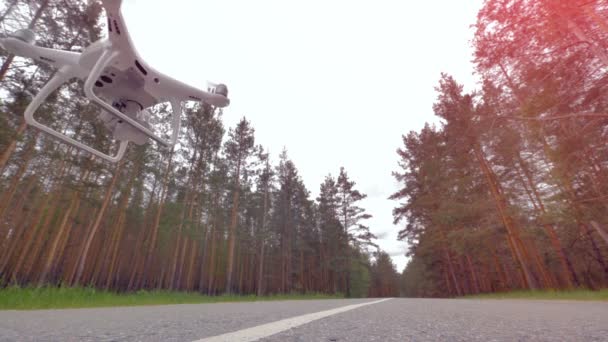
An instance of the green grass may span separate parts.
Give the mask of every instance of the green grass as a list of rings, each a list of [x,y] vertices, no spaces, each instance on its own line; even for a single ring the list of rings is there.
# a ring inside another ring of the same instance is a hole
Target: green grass
[[[594,291],[581,289],[580,290],[560,291],[545,290],[531,291],[519,291],[496,293],[468,296],[462,297],[468,299],[519,299],[542,300],[569,300],[592,301],[608,301],[608,289],[603,289],[598,291]]]
[[[73,288],[43,287],[39,288],[29,287],[7,287],[0,290],[0,310],[14,309],[19,310],[42,309],[73,308],[97,307],[150,305],[200,303],[236,302],[249,301],[292,300],[317,299],[333,299],[344,298],[340,295],[312,294],[283,294],[259,297],[252,295],[240,296],[236,295],[207,296],[196,293],[160,291],[143,291],[121,294],[113,292],[97,290],[92,288]]]

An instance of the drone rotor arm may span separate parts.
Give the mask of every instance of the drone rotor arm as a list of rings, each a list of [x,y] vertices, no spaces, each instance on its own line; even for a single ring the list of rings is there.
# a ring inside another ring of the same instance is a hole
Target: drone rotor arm
[[[35,46],[33,47],[36,48],[36,56],[32,58],[48,64],[56,68],[60,68],[64,66],[74,66],[78,65],[79,61],[80,53],[68,51],[47,48]]]
[[[107,25],[108,35],[109,39],[113,41],[122,39],[128,35],[126,26],[121,11],[122,4],[122,0],[101,0],[102,5],[106,13],[107,21]]]
[[[231,102],[228,98],[222,95],[202,90],[164,75],[164,83],[165,85],[164,90],[169,93],[173,97],[178,98],[184,101],[195,101],[204,102],[219,108],[226,107]]]
[[[34,45],[12,37],[8,37],[6,38],[0,38],[0,46],[4,49],[15,55],[22,57],[30,58],[34,60],[46,63],[56,68],[60,68],[66,66],[77,66],[80,54],[75,52],[61,50],[42,47]]]

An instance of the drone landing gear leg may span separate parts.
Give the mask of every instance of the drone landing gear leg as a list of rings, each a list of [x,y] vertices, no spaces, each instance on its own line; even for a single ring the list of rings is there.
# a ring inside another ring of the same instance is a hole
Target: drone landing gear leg
[[[114,163],[119,161],[125,154],[128,143],[128,141],[121,141],[118,152],[115,156],[111,156],[86,145],[67,136],[51,128],[36,121],[33,115],[49,95],[65,83],[75,76],[70,67],[66,67],[59,70],[43,87],[27,107],[24,115],[26,123],[35,127],[45,132],[58,139],[75,147],[86,151],[94,155],[103,159]]]

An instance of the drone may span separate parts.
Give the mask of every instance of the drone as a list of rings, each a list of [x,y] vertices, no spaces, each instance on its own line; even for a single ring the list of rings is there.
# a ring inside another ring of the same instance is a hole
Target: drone
[[[151,139],[168,148],[176,143],[180,127],[183,101],[201,102],[217,108],[223,108],[230,104],[226,85],[207,82],[207,90],[201,90],[181,82],[159,72],[146,63],[135,49],[121,13],[122,0],[101,0],[106,13],[108,35],[85,48],[81,53],[35,46],[35,33],[28,29],[21,29],[4,38],[0,38],[0,47],[15,55],[30,58],[47,64],[58,70],[32,99],[25,111],[24,116],[26,123],[68,144],[114,163],[122,160],[130,140],[139,146]],[[84,81],[84,93],[89,100],[103,109],[99,117],[105,126],[120,143],[117,152],[113,157],[36,121],[34,114],[48,96],[71,79],[80,79]],[[168,141],[156,135],[152,130],[148,121],[150,114],[148,109],[158,104],[167,102],[171,104],[171,137]]]

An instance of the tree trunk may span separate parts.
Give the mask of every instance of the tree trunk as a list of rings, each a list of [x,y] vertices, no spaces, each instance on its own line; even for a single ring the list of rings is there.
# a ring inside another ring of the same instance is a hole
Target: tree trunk
[[[168,164],[163,178],[162,185],[163,183],[161,194],[159,197],[158,207],[156,213],[152,227],[148,248],[142,274],[140,280],[140,284],[146,274],[152,260],[155,248],[156,248],[156,243],[160,221],[160,219],[163,209],[164,203],[166,199],[167,192],[169,183],[168,180],[172,167],[174,150],[172,149],[169,155]]]
[[[537,287],[536,283],[530,270],[525,257],[525,248],[519,236],[519,230],[512,218],[508,213],[508,208],[507,201],[502,192],[496,176],[487,163],[480,146],[476,145],[474,148],[474,153],[481,168],[486,177],[487,183],[495,200],[495,204],[511,241],[510,245],[514,252],[519,267],[523,273],[526,287],[530,289],[536,289]]]
[[[499,281],[500,281],[502,286],[498,289],[501,290],[509,289],[511,288],[511,284],[510,279],[507,278],[507,273],[504,269],[502,264],[500,263],[497,255],[495,250],[492,251],[493,257],[494,266],[499,277]]]
[[[180,221],[176,233],[176,246],[174,251],[169,279],[170,279],[170,288],[179,287],[179,279],[181,274],[182,264],[178,265],[178,261],[181,251],[181,259],[183,260],[185,252],[186,254],[188,244],[187,237],[184,237],[184,247],[180,248],[182,237],[182,231],[186,220],[192,223],[194,205],[196,200],[196,197],[191,187],[198,182],[196,178],[193,181],[192,177],[187,183],[187,192],[184,199],[184,205],[180,217]],[[179,273],[177,270],[179,265]],[[176,272],[178,273],[177,278],[176,277]],[[195,166],[195,163],[191,164]]]
[[[180,257],[179,266],[176,278],[176,283],[175,287],[179,290],[183,290],[183,270],[185,263],[185,258],[188,252],[190,240],[187,236],[183,238],[184,241],[183,246]]]
[[[458,281],[455,274],[452,259],[450,253],[447,248],[444,248],[444,253],[447,261],[448,267],[452,281],[454,282],[454,286],[456,290],[456,294],[461,297],[463,294]]]
[[[591,230],[587,228],[585,229],[586,233],[591,243],[593,251],[594,251],[596,260],[600,265],[604,272],[605,277],[608,281],[608,265],[604,260],[601,252],[595,240],[591,234]],[[601,227],[597,226],[600,230],[601,232]],[[591,221],[594,222],[596,221]]]
[[[74,281],[74,284],[79,284],[83,280],[82,276],[89,252],[90,247],[93,240],[99,228],[113,193],[114,187],[119,176],[123,165],[122,161],[118,163],[111,181],[106,191],[102,205],[98,213],[93,225],[90,230],[85,243],[84,248],[79,259],[78,267]]]
[[[444,264],[442,268],[443,272],[442,272],[444,280],[444,283],[447,290],[447,294],[449,294],[445,297],[453,297],[456,295],[449,278],[449,272],[445,264]]]
[[[562,275],[566,283],[567,288],[577,287],[580,285],[576,273],[573,268],[571,263],[566,254],[557,235],[553,226],[544,222],[543,227],[551,242],[554,252],[558,257],[562,270]],[[543,217],[546,213],[545,207],[537,189],[536,185],[524,159],[518,154],[518,160],[520,167],[524,174],[527,180],[532,193],[536,201],[541,217]]]
[[[136,177],[139,176],[140,169],[139,165],[132,170],[131,171],[131,175],[124,191],[120,202],[117,209],[119,211],[119,215],[114,226],[108,250],[109,250],[108,270],[107,271],[105,285],[104,284],[105,289],[109,289],[115,277],[114,272],[116,266],[121,239],[125,226],[125,222],[128,204]]]
[[[204,237],[201,248],[202,248],[201,266],[199,272],[199,283],[198,287],[200,293],[207,293],[205,292],[207,281],[208,269],[206,268],[207,264],[209,242],[211,238],[210,230],[210,218],[208,217],[206,221]]]
[[[51,200],[49,202],[51,206],[46,211],[46,216],[42,225],[37,234],[36,239],[34,243],[30,253],[26,254],[22,252],[23,256],[29,256],[29,262],[24,264],[24,273],[29,274],[36,262],[39,257],[42,253],[42,247],[46,238],[56,211],[59,204],[58,200],[61,194],[61,190],[59,186],[52,192]],[[30,278],[34,279],[33,274]],[[59,174],[63,175],[63,172]]]
[[[5,242],[3,248],[6,252],[2,253],[2,257],[0,259],[0,279],[10,279],[9,271],[3,271],[5,268],[10,271],[10,267],[14,265],[10,263],[14,256],[15,251],[19,251],[23,248],[23,244],[27,244],[31,239],[31,234],[26,229],[29,216],[23,212],[23,207],[27,201],[26,202],[36,180],[33,176],[25,186],[25,190],[24,192],[18,201],[14,211],[21,214],[16,214],[16,216],[9,224],[11,227],[5,235]],[[36,198],[32,202],[34,208],[41,200],[41,198]]]
[[[186,285],[185,289],[188,291],[192,291],[194,289],[193,280],[195,267],[194,267],[198,249],[196,245],[196,241],[194,240],[193,239],[191,244],[190,251],[190,255],[187,268],[186,275]]]
[[[28,254],[29,256],[30,249],[34,241],[34,237],[38,234],[38,230],[44,216],[45,211],[48,207],[48,205],[52,196],[46,193],[41,203],[37,207],[39,208],[37,213],[24,238],[24,243],[21,247],[21,251],[13,269],[13,282],[17,281],[26,257]],[[0,274],[4,274],[3,270],[4,269],[0,268]]]
[[[18,142],[22,135],[25,131],[27,125],[24,120],[18,127],[15,134],[16,136],[8,145],[5,149],[0,156],[0,174],[2,174],[7,163],[10,157],[16,148]],[[12,56],[8,58],[12,60]]]
[[[257,295],[261,297],[264,293],[264,288],[263,290],[264,282],[264,254],[265,244],[263,240],[262,241],[260,248],[260,257],[259,261],[258,270]]]
[[[9,143],[7,147],[0,156],[0,173],[1,175],[8,160],[14,151],[16,147],[17,143],[21,136],[24,132],[26,128],[26,124],[24,120],[17,129],[15,139]],[[40,18],[48,6],[50,0],[42,0],[39,6],[27,27],[29,29],[33,29],[37,22]],[[15,56],[11,54],[6,58],[4,62],[0,68],[0,82],[3,81],[10,67]]]
[[[70,205],[64,214],[61,222],[58,228],[58,230],[51,242],[48,254],[46,256],[46,261],[43,268],[38,281],[38,286],[43,286],[47,280],[50,271],[55,261],[55,257],[57,253],[57,248],[60,241],[68,225],[68,221],[71,216],[72,212],[78,207],[79,203],[78,192],[74,191],[72,198],[70,202]]]
[[[73,211],[77,211],[73,209],[78,207],[80,204],[80,194],[77,190],[73,190],[69,206],[63,217],[55,237],[52,239],[49,251],[46,257],[46,261],[39,276],[38,281],[39,286],[43,286],[53,265],[58,245],[67,227],[67,222]],[[79,177],[77,182],[81,184],[83,182],[87,180],[91,170],[93,156],[86,163],[80,177]],[[46,225],[50,222],[50,217]]]
[[[216,254],[218,235],[217,231],[219,228],[219,200],[220,194],[218,189],[214,195],[213,205],[212,203],[213,216],[212,223],[210,229],[210,245],[211,243],[210,252],[210,259],[208,273],[208,282],[207,287],[208,295],[211,295],[215,293],[215,276]]]
[[[29,163],[34,155],[37,133],[36,133],[33,138],[26,150],[26,151],[22,158],[22,163],[14,176],[8,189],[4,193],[0,199],[0,220],[3,218],[6,211],[10,206],[11,201],[17,189],[19,182],[27,170]],[[2,173],[0,165],[0,176]]]
[[[181,241],[181,233],[183,221],[177,226],[179,227],[175,233],[176,237],[175,246],[173,251],[173,255],[171,259],[171,266],[168,277],[169,281],[168,286],[170,290],[174,290],[177,282],[175,276],[177,271],[178,263],[178,259],[180,254],[181,248],[180,249]],[[183,216],[182,219],[183,220]]]
[[[123,200],[119,205],[120,214],[117,220],[114,228],[114,232],[111,236],[109,251],[109,257],[105,283],[104,287],[106,290],[109,289],[115,277],[114,275],[117,262],[118,254],[120,243],[124,229],[125,225],[126,208],[126,204],[128,199],[128,195],[124,196],[127,200]],[[129,188],[126,193],[130,192]]]
[[[591,219],[590,224],[595,230],[599,235],[608,247],[608,232],[605,231],[596,221],[592,220]]]
[[[138,279],[139,274],[143,272],[144,263],[147,256],[145,253],[146,228],[150,221],[150,218],[155,201],[157,188],[159,184],[159,180],[155,177],[149,200],[145,212],[142,224],[140,226],[140,230],[136,239],[136,244],[132,256],[135,260],[130,263],[132,266],[127,287],[127,290],[131,291],[135,288],[139,278]]]
[[[228,250],[227,271],[226,293],[230,294],[232,291],[232,278],[234,259],[235,246],[236,234],[236,228],[238,221],[238,212],[240,189],[240,175],[241,161],[239,157],[236,168],[236,175],[234,181],[234,190],[232,208],[231,219],[228,236]]]

